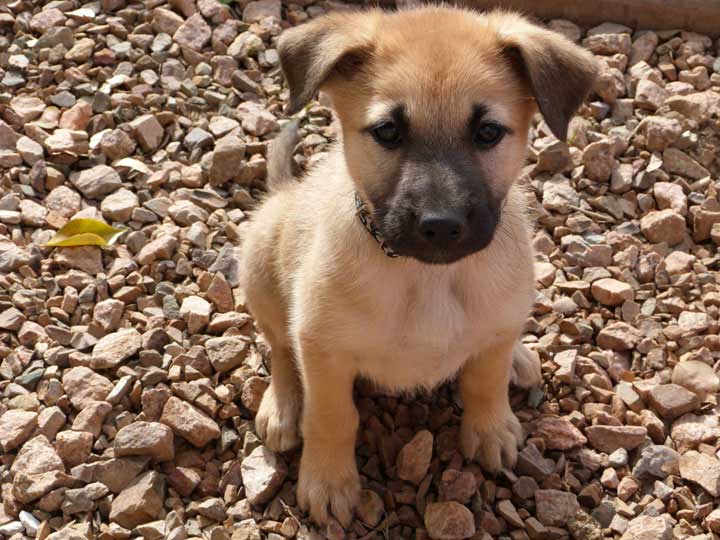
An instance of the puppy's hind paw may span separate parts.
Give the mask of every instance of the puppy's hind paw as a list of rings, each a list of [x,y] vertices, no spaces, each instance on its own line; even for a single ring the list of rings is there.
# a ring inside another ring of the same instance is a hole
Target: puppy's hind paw
[[[539,386],[542,382],[542,378],[540,360],[537,354],[529,349],[522,343],[518,340],[513,349],[513,357],[510,381],[512,385],[522,388],[531,388]]]
[[[299,414],[299,404],[294,400],[287,397],[279,398],[272,383],[263,396],[255,421],[256,432],[265,445],[273,452],[281,453],[294,449],[300,445],[300,440],[298,428]]]
[[[467,459],[476,461],[489,472],[496,473],[504,467],[513,468],[517,460],[517,450],[523,439],[522,429],[517,418],[508,406],[508,409],[497,417],[487,414],[464,414],[461,422],[460,439],[461,450]]]
[[[319,525],[324,526],[330,523],[331,514],[345,528],[349,527],[360,496],[360,480],[354,460],[345,467],[338,463],[321,463],[315,462],[314,458],[303,455],[298,482],[297,494],[300,507],[309,513],[313,521]]]

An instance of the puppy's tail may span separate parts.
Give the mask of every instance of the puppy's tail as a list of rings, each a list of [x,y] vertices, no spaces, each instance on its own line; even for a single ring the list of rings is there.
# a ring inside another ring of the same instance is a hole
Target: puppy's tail
[[[289,185],[295,181],[292,165],[293,163],[293,151],[299,139],[299,121],[296,119],[289,122],[281,131],[271,144],[268,155],[267,168],[267,187],[269,191],[278,191]]]

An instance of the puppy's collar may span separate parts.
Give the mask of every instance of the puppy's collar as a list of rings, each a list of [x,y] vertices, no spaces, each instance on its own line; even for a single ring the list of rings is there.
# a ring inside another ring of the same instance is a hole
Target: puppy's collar
[[[387,256],[393,258],[399,257],[386,242],[380,231],[374,223],[365,203],[357,192],[355,192],[356,213],[360,221],[364,227],[378,244],[385,254]]]

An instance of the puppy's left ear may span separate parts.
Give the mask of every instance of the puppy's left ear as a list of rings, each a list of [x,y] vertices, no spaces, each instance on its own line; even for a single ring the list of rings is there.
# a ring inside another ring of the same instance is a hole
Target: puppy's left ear
[[[499,35],[503,53],[529,85],[544,118],[553,133],[559,139],[565,142],[569,122],[593,86],[597,75],[597,64],[592,54],[559,34],[540,27],[517,15],[506,13],[495,13],[490,16]]]
[[[370,10],[362,12],[336,12],[324,15],[312,21],[286,30],[281,34],[278,44],[280,63],[289,87],[290,96],[287,114],[294,114],[310,101],[319,89],[338,80],[350,81],[362,70],[372,51],[372,36],[373,22],[378,15],[377,11]]]

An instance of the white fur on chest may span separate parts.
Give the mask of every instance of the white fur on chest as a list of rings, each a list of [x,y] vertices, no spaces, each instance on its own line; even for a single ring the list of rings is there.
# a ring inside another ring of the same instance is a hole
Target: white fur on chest
[[[336,329],[344,328],[353,330],[335,336],[355,360],[358,372],[389,388],[398,390],[434,386],[453,376],[469,358],[496,341],[499,334],[507,329],[512,314],[507,306],[507,296],[513,293],[499,282],[489,284],[482,281],[488,270],[470,262],[447,267],[405,263],[394,271],[379,272],[364,276],[362,286],[366,292],[368,300],[376,299],[378,308],[373,310],[370,318],[365,311],[349,309],[339,311]]]

